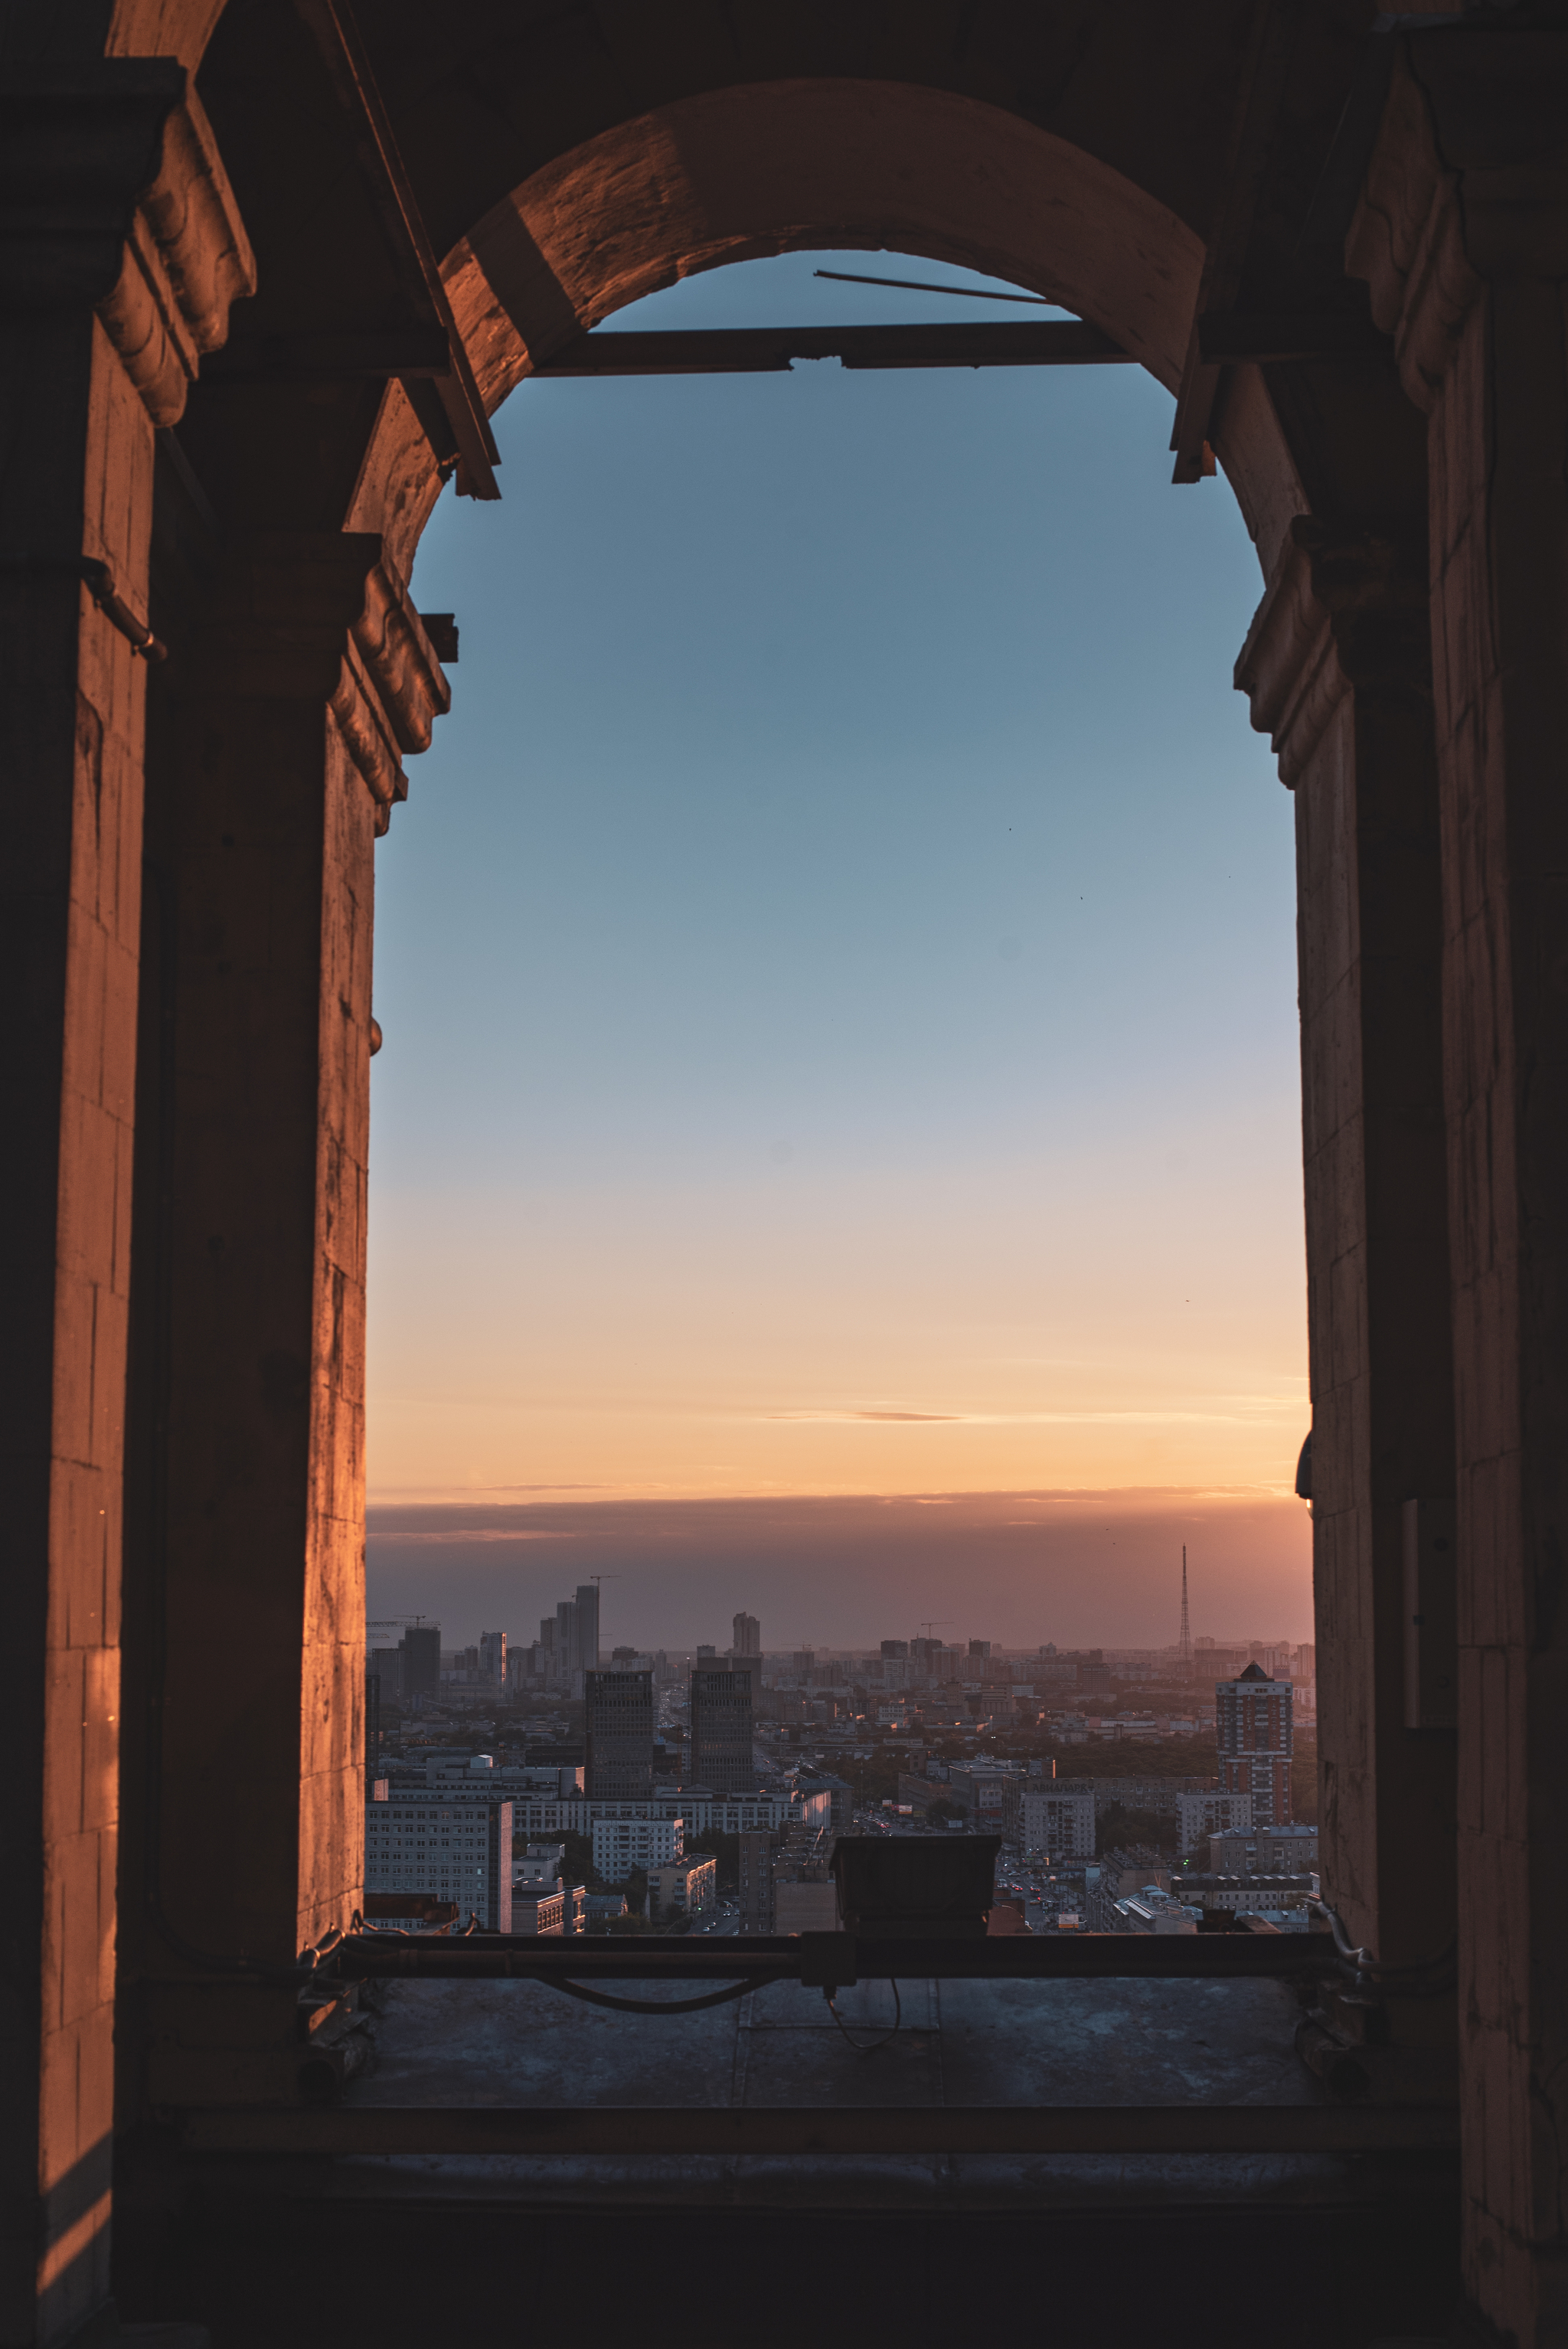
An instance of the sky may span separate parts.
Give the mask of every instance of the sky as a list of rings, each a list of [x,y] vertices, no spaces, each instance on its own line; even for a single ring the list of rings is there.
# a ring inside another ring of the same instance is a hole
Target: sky
[[[859,373],[826,361],[772,377],[525,383],[497,417],[501,504],[441,500],[418,554],[415,599],[459,620],[452,707],[378,850],[376,1007],[387,1043],[373,1065],[369,1381],[372,1613],[418,1568],[458,1620],[492,1596],[479,1553],[573,1578],[588,1546],[641,1582],[665,1643],[714,1636],[706,1557],[729,1558],[825,1644],[905,1600],[892,1553],[817,1500],[886,1502],[898,1522],[951,1526],[946,1564],[1028,1640],[1028,1575],[996,1533],[1008,1495],[1045,1495],[1103,1640],[1175,1636],[1130,1562],[1150,1541],[1168,1568],[1199,1505],[1250,1560],[1258,1603],[1212,1630],[1311,1637],[1305,1512],[1289,1495],[1306,1413],[1291,804],[1230,675],[1261,588],[1254,553],[1224,480],[1171,487],[1171,397],[1135,367]],[[895,257],[811,254],[713,271],[619,314],[611,327],[1021,316],[1016,308],[817,281],[820,265],[983,285],[965,272]],[[1099,1519],[1130,1527],[1124,1559],[1086,1529]]]

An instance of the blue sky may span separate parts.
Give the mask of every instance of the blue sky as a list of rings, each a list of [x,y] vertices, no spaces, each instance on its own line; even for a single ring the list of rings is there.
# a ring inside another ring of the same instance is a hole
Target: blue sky
[[[453,706],[378,851],[371,1265],[372,1497],[454,1501],[528,1491],[598,1495],[1152,1487],[1278,1494],[1306,1424],[1291,805],[1230,676],[1261,586],[1241,514],[1223,480],[1171,487],[1170,396],[1135,367],[855,373],[827,361],[773,377],[526,382],[497,418],[502,503],[440,502],[418,560],[416,598],[459,618]],[[715,271],[620,314],[611,327],[1022,316],[1016,309],[816,281],[817,265],[984,283],[899,257],[795,255]],[[1280,1554],[1299,1580],[1299,1529]]]

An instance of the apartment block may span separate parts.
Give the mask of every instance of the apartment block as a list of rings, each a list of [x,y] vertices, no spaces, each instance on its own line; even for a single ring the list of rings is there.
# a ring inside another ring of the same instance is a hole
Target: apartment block
[[[1096,1846],[1096,1806],[1093,1792],[1071,1792],[1050,1788],[1023,1793],[1021,1799],[1022,1837],[1026,1848],[1063,1859],[1092,1859]]]
[[[1294,1688],[1289,1679],[1272,1679],[1254,1662],[1232,1680],[1216,1682],[1216,1730],[1222,1788],[1252,1795],[1253,1825],[1261,1828],[1286,1825],[1292,1818],[1291,1767],[1294,1738]]]

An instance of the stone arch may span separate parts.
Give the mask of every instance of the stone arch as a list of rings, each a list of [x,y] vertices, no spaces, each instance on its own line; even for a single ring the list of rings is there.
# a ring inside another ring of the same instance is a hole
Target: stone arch
[[[445,258],[442,274],[488,409],[491,414],[536,366],[620,308],[694,274],[755,257],[810,249],[888,249],[1004,277],[1047,296],[1110,333],[1171,393],[1179,388],[1205,254],[1200,237],[1164,202],[1095,155],[1002,108],[952,91],[910,83],[800,78],[705,91],[603,131],[536,171],[473,224]],[[400,388],[389,388],[346,524],[380,533],[405,576],[440,486],[428,443]],[[1237,369],[1221,454],[1266,572],[1306,498],[1257,368]]]

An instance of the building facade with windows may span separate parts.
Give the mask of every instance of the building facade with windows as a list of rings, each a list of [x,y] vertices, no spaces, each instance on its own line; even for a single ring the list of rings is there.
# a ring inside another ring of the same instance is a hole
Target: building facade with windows
[[[648,1870],[675,1862],[684,1856],[685,1822],[680,1818],[643,1817],[597,1818],[592,1827],[592,1844],[594,1871],[608,1884],[621,1883],[634,1868]]]
[[[1021,1798],[1022,1834],[1025,1848],[1064,1859],[1092,1859],[1096,1845],[1096,1807],[1094,1793],[1049,1790],[1026,1792]]]
[[[1216,1682],[1216,1732],[1222,1788],[1252,1795],[1253,1825],[1259,1828],[1287,1825],[1293,1817],[1291,1777],[1294,1728],[1294,1687],[1288,1679],[1270,1679],[1260,1666],[1252,1662],[1233,1680]]]
[[[711,1855],[696,1853],[655,1866],[647,1870],[650,1923],[667,1924],[684,1918],[693,1920],[712,1912],[717,1906],[717,1861]]]
[[[690,1777],[718,1795],[740,1794],[756,1787],[758,1774],[754,1759],[753,1731],[755,1670],[750,1666],[694,1668],[690,1684]]]
[[[591,1799],[634,1800],[647,1797],[652,1792],[655,1713],[652,1670],[587,1670],[584,1674],[586,1792]]]
[[[770,1832],[753,1830],[741,1833],[738,1838],[739,1915],[738,1930],[742,1934],[772,1933],[776,1930],[774,1911],[774,1868],[779,1839]]]
[[[1204,1848],[1211,1836],[1252,1833],[1253,1819],[1252,1793],[1222,1787],[1182,1793],[1176,1796],[1180,1851],[1183,1857]]]
[[[456,1903],[464,1920],[475,1914],[485,1930],[511,1931],[513,1806],[507,1801],[444,1787],[392,1791],[366,1806],[366,1892],[415,1894]]]

